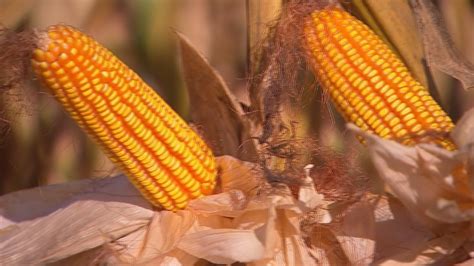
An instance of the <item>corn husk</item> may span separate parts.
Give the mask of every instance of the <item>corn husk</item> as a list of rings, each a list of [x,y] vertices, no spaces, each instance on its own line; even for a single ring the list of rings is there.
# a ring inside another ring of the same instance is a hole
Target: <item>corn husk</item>
[[[393,141],[385,140],[350,125],[349,128],[364,137],[367,141],[371,158],[380,176],[387,186],[390,192],[398,198],[408,208],[421,219],[433,226],[444,224],[453,224],[472,221],[474,217],[474,176],[471,170],[474,153],[470,144],[462,146],[457,151],[451,152],[430,144],[421,144],[414,147],[408,147]],[[455,132],[468,132],[462,128],[470,126],[466,123],[460,123],[456,128]],[[471,140],[474,132],[470,131],[471,137],[462,136]],[[464,120],[470,120],[467,116]]]
[[[176,212],[154,210],[122,176],[101,180],[91,180],[43,187],[9,194],[0,198],[1,209],[0,230],[0,260],[9,265],[27,264],[82,265],[91,263],[158,265],[192,265],[204,260],[212,263],[227,264],[242,262],[252,265],[364,265],[372,263],[386,265],[401,264],[427,264],[445,261],[458,253],[472,254],[472,232],[466,224],[465,214],[451,212],[441,220],[435,214],[446,210],[433,208],[422,209],[426,201],[409,201],[392,188],[391,193],[396,196],[368,194],[347,208],[338,208],[336,202],[327,202],[322,195],[316,192],[308,174],[296,199],[284,185],[270,186],[263,177],[263,170],[253,163],[243,162],[229,156],[224,156],[217,159],[221,170],[222,192],[192,201],[187,209]],[[449,231],[437,232],[432,230],[431,223],[446,224],[445,219],[453,219]],[[311,228],[309,232],[302,232],[301,223],[311,213]],[[378,156],[373,150],[377,142],[369,142],[369,149]],[[413,199],[413,191],[401,189]],[[379,163],[385,156],[373,161]],[[393,146],[382,147],[389,149]]]
[[[457,262],[456,256],[461,256],[460,261],[473,256],[472,247],[474,240],[474,233],[472,229],[474,218],[474,174],[473,170],[474,152],[472,142],[474,138],[474,131],[471,130],[474,119],[474,112],[471,110],[460,120],[453,132],[452,137],[460,149],[451,152],[430,144],[421,144],[410,148],[390,140],[385,140],[361,130],[353,125],[348,125],[349,129],[361,136],[367,141],[369,153],[380,178],[384,181],[388,192],[400,201],[414,219],[414,221],[434,235],[426,234],[425,241],[419,243],[404,251],[398,252],[377,261],[384,265],[405,264],[415,265],[437,263],[452,263]]]
[[[300,232],[300,218],[304,212],[327,204],[321,195],[317,194],[311,182],[304,189],[304,201],[296,200],[287,187],[270,188],[263,178],[263,171],[255,164],[242,162],[229,156],[219,158],[219,164],[222,169],[221,177],[223,192],[192,201],[186,210],[175,212],[154,210],[139,195],[123,176],[100,180],[91,180],[44,187],[9,194],[1,198],[0,249],[0,261],[9,264],[41,264],[57,262],[72,256],[87,257],[88,252],[98,252],[93,248],[100,247],[104,250],[90,260],[112,263],[141,264],[188,265],[203,259],[215,263],[228,264],[239,261],[260,265],[271,263],[282,265],[313,265],[314,261],[309,254]],[[322,220],[327,221],[329,214],[323,210]]]

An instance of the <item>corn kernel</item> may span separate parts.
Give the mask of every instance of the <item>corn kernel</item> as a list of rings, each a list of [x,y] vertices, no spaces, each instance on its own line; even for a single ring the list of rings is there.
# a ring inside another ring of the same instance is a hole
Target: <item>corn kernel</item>
[[[451,150],[456,148],[454,143],[446,137],[454,126],[447,114],[443,111],[429,94],[428,90],[415,80],[401,61],[380,38],[365,25],[345,11],[339,8],[330,7],[325,9],[315,10],[307,20],[304,29],[304,40],[307,53],[315,73],[323,89],[332,96],[337,94],[344,88],[344,97],[331,97],[338,111],[348,120],[361,128],[385,138],[395,139],[406,145],[415,145],[417,140],[434,143]],[[356,100],[351,99],[346,96],[353,94],[359,95]],[[358,102],[362,102],[364,107],[360,108],[353,108]],[[327,73],[331,73],[330,79],[326,78]],[[430,137],[427,132],[436,133]],[[440,123],[433,123],[434,118]],[[330,80],[338,80],[337,84]],[[381,124],[379,121],[389,121]]]
[[[32,64],[36,74],[70,113],[85,131],[104,149],[106,153],[125,173],[146,199],[156,206],[161,206],[169,210],[184,208],[189,200],[211,193],[215,184],[216,170],[215,161],[211,151],[199,136],[136,74],[110,52],[91,38],[68,26],[51,26],[40,42],[49,44],[45,47],[36,48],[33,54]],[[48,79],[53,73],[57,75],[56,79]]]

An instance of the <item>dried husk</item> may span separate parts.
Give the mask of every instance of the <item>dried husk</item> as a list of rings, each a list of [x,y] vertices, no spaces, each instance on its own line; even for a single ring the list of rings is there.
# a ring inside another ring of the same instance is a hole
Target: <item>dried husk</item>
[[[474,176],[469,171],[473,153],[470,145],[460,147],[457,151],[451,152],[430,144],[422,144],[412,147],[405,146],[393,141],[385,140],[350,125],[349,128],[366,139],[371,158],[380,176],[388,187],[389,191],[399,199],[408,208],[433,227],[442,224],[452,224],[472,221],[474,217]],[[459,127],[468,125],[462,124],[455,130],[462,131]]]
[[[146,202],[123,175],[117,177],[95,180],[88,180],[48,186],[11,193],[0,197],[0,261],[6,265],[31,265],[48,263],[56,261],[104,244],[127,235],[148,224],[154,213],[150,204]]]
[[[466,213],[449,211],[428,204],[424,188],[404,186],[399,163],[416,159],[422,162],[419,180],[443,172],[432,165],[443,164],[429,156],[440,156],[425,146],[411,148],[402,146],[367,135],[368,143],[374,162],[385,167],[383,172],[392,173],[397,179],[390,181],[388,176],[383,177],[391,191],[397,198],[367,193],[360,201],[347,208],[337,208],[337,202],[328,202],[314,190],[308,170],[296,200],[285,185],[271,187],[265,182],[263,170],[257,165],[226,156],[218,158],[222,189],[220,193],[192,201],[187,209],[176,212],[152,210],[123,176],[100,180],[91,180],[51,186],[13,193],[0,198],[2,219],[0,225],[0,259],[7,264],[38,264],[67,262],[156,265],[189,265],[205,260],[213,263],[228,264],[239,261],[254,265],[339,265],[343,264],[364,265],[372,263],[387,265],[398,264],[426,264],[440,262],[454,255],[472,253],[472,233],[466,225]],[[310,233],[302,233],[300,223],[309,212],[317,212],[313,217]],[[433,224],[446,225],[446,218],[452,225],[449,231],[435,232],[431,230]],[[405,155],[406,149],[414,149],[416,154],[394,160],[393,155]],[[444,182],[427,182],[422,185],[449,186]],[[412,178],[415,165],[412,161],[412,168],[404,167],[411,174],[406,176]],[[403,186],[397,190],[390,185],[397,181]],[[448,156],[442,160],[456,160],[456,156]],[[451,198],[453,206],[460,202]],[[387,164],[385,160],[393,160],[393,164]],[[343,217],[335,222],[332,217]]]
[[[299,223],[301,215],[312,208],[327,205],[321,195],[317,194],[311,184],[304,188],[304,201],[295,200],[286,185],[279,188],[265,187],[263,172],[257,165],[241,162],[229,156],[225,156],[218,159],[221,170],[223,192],[192,201],[186,210],[175,212],[154,210],[139,195],[123,176],[100,180],[91,180],[43,187],[9,194],[1,198],[0,249],[0,261],[9,264],[42,264],[55,262],[100,246],[104,250],[90,260],[97,262],[140,264],[188,265],[202,259],[215,263],[227,264],[239,261],[260,265],[271,263],[290,265],[314,265],[301,235]],[[328,214],[322,216],[327,221]]]
[[[473,163],[474,155],[472,141],[474,137],[474,131],[470,130],[473,126],[474,118],[474,112],[469,110],[453,131],[452,137],[458,145],[459,149],[455,151],[448,151],[431,144],[420,144],[413,147],[405,146],[393,141],[383,139],[361,130],[355,126],[350,124],[347,128],[366,139],[370,156],[380,178],[385,182],[387,191],[399,200],[415,219],[414,222],[419,223],[427,230],[424,240],[406,250],[397,252],[375,261],[384,265],[445,263],[464,259],[470,256],[474,255],[470,249],[474,242],[474,233],[472,229],[474,218],[474,182]],[[391,238],[387,237],[376,241],[377,245],[383,245],[380,240]],[[398,234],[401,229],[396,229]]]
[[[427,62],[430,67],[434,67],[455,78],[458,79],[466,90],[474,87],[474,65],[461,55],[450,36],[439,11],[431,1],[417,0],[410,0],[409,2],[412,7],[417,23],[418,29],[422,37]]]

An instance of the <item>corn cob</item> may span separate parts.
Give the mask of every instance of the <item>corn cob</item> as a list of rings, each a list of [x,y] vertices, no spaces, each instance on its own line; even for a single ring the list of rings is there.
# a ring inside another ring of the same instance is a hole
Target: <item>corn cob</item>
[[[364,24],[340,8],[328,8],[314,11],[305,21],[304,32],[304,41],[310,62],[323,89],[329,94],[337,109],[347,121],[354,123],[363,130],[374,133],[383,138],[396,140],[406,145],[413,145],[420,142],[428,142],[437,144],[449,150],[455,149],[455,146],[448,136],[454,125],[451,120],[430,95],[428,90],[415,80],[402,62],[379,37]]]
[[[69,113],[74,120],[102,147],[110,159],[128,176],[131,181],[151,203],[169,210],[184,208],[189,200],[211,193],[215,185],[216,169],[215,162],[212,152],[198,135],[136,74],[110,52],[91,38],[73,28],[66,26],[52,26],[40,36],[39,47],[34,50],[32,62],[33,68],[37,76]]]

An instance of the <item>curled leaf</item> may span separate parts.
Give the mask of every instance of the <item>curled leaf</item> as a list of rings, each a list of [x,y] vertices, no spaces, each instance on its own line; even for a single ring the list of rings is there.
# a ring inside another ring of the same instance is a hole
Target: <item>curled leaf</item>
[[[466,112],[465,113],[457,123],[456,126],[452,132],[451,135],[453,139],[458,147],[462,147],[466,146],[471,145],[474,143],[474,108]]]
[[[265,249],[264,244],[257,237],[255,233],[251,230],[225,229],[213,229],[209,230],[204,230],[188,235],[184,238],[183,238],[179,247],[189,253],[197,257],[202,257],[205,259],[214,263],[225,264],[230,264],[237,261],[244,262],[249,262],[260,259],[265,256]]]
[[[183,70],[184,78],[189,96],[191,110],[190,111],[193,122],[203,129],[204,136],[210,146],[216,155],[231,155],[242,160],[255,161],[257,157],[256,149],[250,134],[250,124],[244,116],[244,112],[239,104],[232,94],[222,78],[209,64],[205,58],[196,50],[186,37],[179,33],[177,33],[180,46],[182,66]]]
[[[241,161],[231,156],[222,156],[216,159],[220,167],[220,177],[222,189],[224,191],[228,191],[233,189],[237,189],[241,191],[248,196],[256,195],[260,189],[264,187],[266,181],[263,170],[260,166],[249,162]]]
[[[145,201],[124,176],[97,180],[87,180],[43,187],[11,193],[0,198],[0,260],[7,265],[29,265],[53,262],[99,246],[126,235],[146,225],[153,214],[151,205]]]
[[[410,0],[410,3],[414,12],[419,30],[422,36],[426,56],[428,65],[435,67],[462,82],[464,88],[467,89],[474,87],[474,65],[465,59],[456,48],[444,24],[440,14],[432,1],[418,0]]]
[[[469,184],[473,183],[474,176],[468,174],[466,160],[462,159],[467,156],[463,150],[451,152],[430,144],[423,144],[413,147],[408,147],[390,140],[385,140],[350,125],[349,128],[366,139],[371,158],[380,176],[394,195],[417,216],[433,226],[445,223],[457,223],[470,221],[474,219],[474,187]]]
[[[366,265],[372,262],[374,257],[376,244],[375,239],[375,226],[374,207],[367,201],[362,201],[352,205],[345,214],[340,228],[336,232],[336,237],[343,251],[352,265]]]
[[[305,194],[304,202],[295,199],[286,185],[276,190],[265,184],[262,171],[258,165],[240,161],[229,156],[225,156],[217,159],[223,177],[221,183],[223,192],[191,201],[187,209],[175,212],[152,210],[150,205],[142,198],[124,176],[98,180],[90,180],[44,187],[9,194],[0,198],[0,260],[8,264],[74,263],[78,261],[97,262],[113,264],[168,265],[188,265],[203,260],[218,263],[248,262],[254,265],[273,264],[298,265],[315,265],[300,232],[300,219],[308,209],[308,202],[317,208],[326,206],[324,200],[314,191]],[[239,181],[244,176],[247,182]]]
[[[465,232],[457,232],[455,233],[447,234],[423,243],[404,252],[399,253],[392,257],[388,258],[378,265],[431,265],[441,261],[450,254],[454,253],[463,243],[466,239],[466,235]]]

